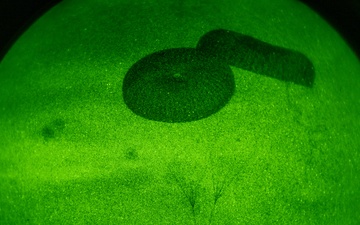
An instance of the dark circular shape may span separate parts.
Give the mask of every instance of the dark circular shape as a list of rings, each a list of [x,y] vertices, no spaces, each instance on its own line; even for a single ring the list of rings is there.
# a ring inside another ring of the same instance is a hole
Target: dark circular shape
[[[172,123],[193,121],[208,117],[221,109],[231,98],[235,89],[234,76],[229,66],[225,64],[209,58],[193,48],[178,48],[174,49],[169,49],[154,53],[143,58],[136,63],[130,68],[125,77],[123,83],[123,98],[127,106],[136,114],[145,118],[152,120]]]

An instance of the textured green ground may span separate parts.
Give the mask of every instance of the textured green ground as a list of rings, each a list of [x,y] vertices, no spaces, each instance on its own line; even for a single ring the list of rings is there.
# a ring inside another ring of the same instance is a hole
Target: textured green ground
[[[340,36],[318,16],[295,1],[278,0],[274,1],[189,1],[110,1],[90,0],[85,4],[81,1],[64,1],[40,19],[20,38],[0,64],[0,224],[183,224],[334,224],[358,224],[360,207],[360,168],[360,121],[359,62]],[[195,47],[199,38],[208,31],[219,28],[237,31],[275,45],[301,52],[311,60],[316,70],[315,85],[311,88],[285,82],[232,67],[235,77],[236,91],[229,104],[217,113],[205,119],[188,123],[170,124],[147,120],[132,113],[122,101],[121,87],[123,78],[131,65],[144,56],[163,49],[181,47]]]

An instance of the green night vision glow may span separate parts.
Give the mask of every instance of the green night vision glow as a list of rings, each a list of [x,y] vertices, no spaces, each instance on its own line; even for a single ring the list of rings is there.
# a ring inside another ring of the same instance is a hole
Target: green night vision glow
[[[360,61],[340,35],[316,13],[296,0],[123,0],[63,0],[35,22],[17,40],[0,63],[0,225],[25,224],[157,224],[199,225],[278,224],[335,224],[358,225],[360,220]]]

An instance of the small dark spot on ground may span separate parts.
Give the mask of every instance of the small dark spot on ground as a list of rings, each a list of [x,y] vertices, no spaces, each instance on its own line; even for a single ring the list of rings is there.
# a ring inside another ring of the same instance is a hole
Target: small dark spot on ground
[[[46,127],[43,127],[42,131],[42,135],[45,139],[54,138],[55,136],[55,131],[50,127],[48,126],[44,126]]]
[[[41,135],[45,138],[43,139],[47,140],[55,138],[60,135],[63,131],[66,125],[65,121],[63,119],[59,118],[56,119],[45,125],[43,127],[41,130]]]
[[[130,160],[134,160],[138,159],[138,153],[136,149],[134,148],[130,148],[126,149],[124,153],[125,159]]]

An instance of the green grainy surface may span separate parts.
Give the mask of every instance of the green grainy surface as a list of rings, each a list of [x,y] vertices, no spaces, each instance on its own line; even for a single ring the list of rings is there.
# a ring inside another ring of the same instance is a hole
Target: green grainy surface
[[[182,224],[325,224],[359,224],[360,124],[359,61],[337,33],[318,16],[303,5],[291,0],[261,1],[190,1],[110,1],[90,0],[86,2],[69,0],[57,5],[26,31],[9,52],[0,65],[0,224]],[[235,67],[231,67],[235,80],[235,92],[228,104],[212,116],[193,122],[172,124],[153,121],[137,116],[128,109],[122,99],[122,81],[129,68],[140,59],[157,51],[173,48],[195,48],[201,36],[214,29],[224,29],[248,35],[266,43],[303,53],[315,67],[315,81],[311,88],[261,75]]]

